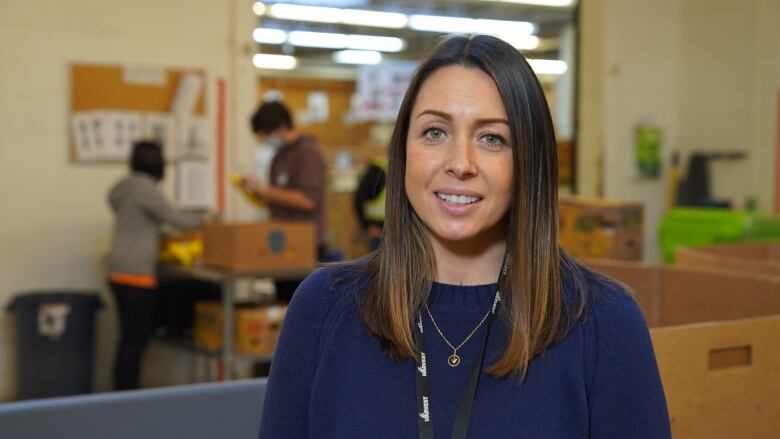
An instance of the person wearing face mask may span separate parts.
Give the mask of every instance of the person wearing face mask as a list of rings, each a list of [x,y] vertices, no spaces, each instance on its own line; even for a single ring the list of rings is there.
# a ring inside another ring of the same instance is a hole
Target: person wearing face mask
[[[316,227],[316,248],[318,259],[323,261],[325,252],[324,229],[326,167],[319,143],[315,137],[301,132],[295,129],[290,111],[281,101],[269,101],[260,105],[251,118],[251,128],[259,141],[275,147],[276,153],[271,163],[269,184],[265,185],[259,182],[254,176],[246,175],[242,177],[241,182],[244,187],[267,204],[272,220],[295,221],[312,221]],[[277,282],[277,296],[280,300],[289,301],[299,282]]]

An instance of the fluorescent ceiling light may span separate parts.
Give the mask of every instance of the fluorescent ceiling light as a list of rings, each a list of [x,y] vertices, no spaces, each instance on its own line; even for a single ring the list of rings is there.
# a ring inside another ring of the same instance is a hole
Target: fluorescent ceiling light
[[[407,24],[408,20],[406,15],[399,13],[383,12],[362,10],[350,9],[345,9],[341,11],[341,23],[353,25],[392,28],[404,28]]]
[[[447,33],[460,32],[469,32],[473,25],[473,19],[469,18],[450,17],[425,15],[411,15],[409,18],[409,27],[415,30]]]
[[[407,24],[407,15],[398,13],[350,9],[346,9],[279,3],[267,6],[260,2],[256,2],[253,6],[254,13],[259,16],[266,14],[278,19],[327,23],[340,23],[354,25],[391,28],[404,28]]]
[[[533,24],[528,22],[520,21],[477,19],[454,17],[423,15],[413,15],[409,17],[409,27],[415,30],[445,33],[473,33],[494,35],[507,34],[530,34],[534,32],[535,28]]]
[[[313,32],[305,31],[293,31],[288,33],[288,42],[296,46],[323,48],[346,48],[347,44],[347,35],[336,33]]]
[[[405,42],[403,39],[395,37],[374,36],[362,35],[348,35],[347,48],[351,49],[372,50],[387,52],[401,52],[405,47]]]
[[[293,31],[288,33],[286,41],[295,46],[321,48],[344,49],[374,50],[384,52],[399,52],[405,48],[406,43],[402,38],[362,35],[351,35],[335,33],[314,32],[304,31]]]
[[[528,35],[535,32],[535,26],[531,23],[523,21],[510,21],[502,20],[480,19],[475,19],[472,31],[474,33],[481,33],[493,35],[507,34],[524,35]]]
[[[401,13],[313,6],[282,3],[278,3],[267,6],[260,2],[254,2],[253,11],[258,15],[267,14],[274,18],[287,20],[336,24],[338,23],[352,25],[391,28],[402,28],[406,26],[414,30],[444,33],[471,33],[495,35],[527,35],[535,32],[535,26],[531,23],[524,21],[481,19],[428,15],[415,15],[407,16]],[[572,0],[546,0],[548,1],[570,2]],[[310,47],[330,47],[319,45]],[[532,0],[541,2],[545,0]]]
[[[357,64],[377,64],[381,62],[382,58],[381,53],[376,51],[356,50],[341,50],[333,53],[332,58],[336,63]]]
[[[528,61],[531,66],[536,73],[542,75],[561,75],[567,71],[568,67],[566,62],[559,60],[533,59],[529,59]]]
[[[297,61],[295,57],[286,55],[264,54],[255,54],[252,59],[253,63],[257,68],[274,69],[280,69],[287,70],[295,68],[297,64]]]
[[[566,7],[571,5],[575,2],[572,0],[486,0],[489,1],[496,1],[508,3],[524,4],[531,5],[541,6],[560,7]]]
[[[282,44],[286,41],[287,37],[287,33],[285,31],[277,29],[257,28],[253,32],[253,36],[254,40],[258,43],[265,44]]]
[[[342,10],[337,8],[332,8],[286,4],[279,3],[269,6],[269,15],[275,18],[289,20],[304,21],[326,23],[337,23],[341,22],[341,16]]]
[[[514,47],[520,50],[535,50],[540,45],[540,40],[537,36],[533,35],[501,35],[498,37],[510,44]]]

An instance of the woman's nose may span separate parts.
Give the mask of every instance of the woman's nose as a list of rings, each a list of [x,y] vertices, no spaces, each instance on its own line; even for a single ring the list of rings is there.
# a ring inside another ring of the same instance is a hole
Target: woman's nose
[[[449,155],[446,164],[446,172],[460,179],[466,179],[477,175],[477,168],[475,160],[475,154],[474,147],[468,137],[460,136],[455,138],[448,149]]]

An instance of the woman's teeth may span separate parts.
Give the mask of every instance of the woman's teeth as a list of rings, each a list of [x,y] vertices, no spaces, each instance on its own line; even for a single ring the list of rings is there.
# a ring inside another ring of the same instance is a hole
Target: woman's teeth
[[[437,196],[449,204],[460,205],[470,204],[479,201],[479,197],[475,197],[460,195],[461,196],[437,193]]]

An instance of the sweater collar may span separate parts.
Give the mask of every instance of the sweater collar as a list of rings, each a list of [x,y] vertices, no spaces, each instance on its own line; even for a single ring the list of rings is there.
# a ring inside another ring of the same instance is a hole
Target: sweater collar
[[[496,283],[482,285],[464,286],[446,284],[434,282],[428,299],[428,304],[431,310],[435,309],[444,312],[453,312],[466,313],[485,312],[492,302],[497,288]]]

